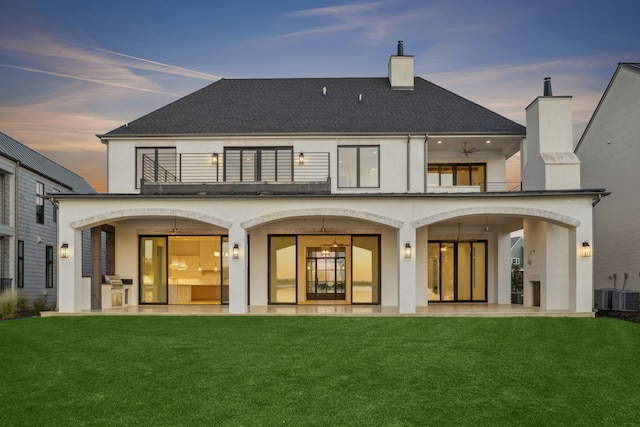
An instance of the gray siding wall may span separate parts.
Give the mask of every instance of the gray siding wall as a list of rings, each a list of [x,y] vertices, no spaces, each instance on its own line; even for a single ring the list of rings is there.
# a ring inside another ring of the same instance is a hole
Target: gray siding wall
[[[18,211],[18,222],[17,239],[24,242],[24,288],[18,290],[29,298],[29,306],[43,294],[46,298],[47,305],[50,309],[57,302],[57,265],[58,255],[57,232],[57,224],[53,222],[53,205],[49,200],[45,200],[44,207],[44,224],[36,223],[36,183],[40,182],[44,184],[46,194],[60,189],[60,185],[53,182],[28,170],[21,168],[18,172],[18,193],[17,197]],[[54,251],[53,272],[53,288],[46,288],[46,246],[52,246]],[[14,282],[17,286],[17,269],[14,275]]]

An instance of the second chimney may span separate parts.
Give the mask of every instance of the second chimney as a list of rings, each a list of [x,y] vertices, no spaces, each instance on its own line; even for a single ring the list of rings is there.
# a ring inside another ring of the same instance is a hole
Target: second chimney
[[[553,96],[552,92],[551,81],[551,77],[545,77],[544,80],[543,96]]]

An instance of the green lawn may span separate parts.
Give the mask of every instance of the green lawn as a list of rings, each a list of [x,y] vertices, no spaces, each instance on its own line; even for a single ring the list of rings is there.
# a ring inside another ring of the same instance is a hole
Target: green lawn
[[[156,425],[341,425],[390,425],[619,426],[640,424],[640,324],[601,318],[250,317],[54,317],[0,321],[0,424],[9,426]]]

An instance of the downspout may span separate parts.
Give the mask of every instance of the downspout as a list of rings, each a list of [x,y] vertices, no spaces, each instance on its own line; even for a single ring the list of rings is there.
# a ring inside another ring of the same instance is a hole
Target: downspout
[[[429,134],[425,133],[423,155],[423,193],[427,193],[427,187],[428,159],[428,135]]]
[[[597,198],[592,199],[592,240],[595,236],[595,223],[596,215],[595,206],[600,202],[602,198],[602,193],[598,193]],[[591,264],[592,270],[592,296],[595,291],[595,280],[593,280],[595,273],[595,262],[591,261],[592,265]],[[595,299],[592,303],[592,311],[596,312],[595,303]],[[614,282],[614,289],[615,287],[615,280]]]
[[[407,192],[411,191],[410,190],[410,144],[411,136],[409,133],[407,141],[407,148],[406,152],[407,158]]]

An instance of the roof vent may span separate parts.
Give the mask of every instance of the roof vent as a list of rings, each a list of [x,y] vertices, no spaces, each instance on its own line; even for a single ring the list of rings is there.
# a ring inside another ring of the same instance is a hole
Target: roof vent
[[[403,43],[403,41],[401,40],[398,41],[397,50],[397,56],[404,56]]]
[[[551,81],[551,77],[545,77],[544,80],[544,84],[543,95],[546,96],[553,96],[552,92]]]

